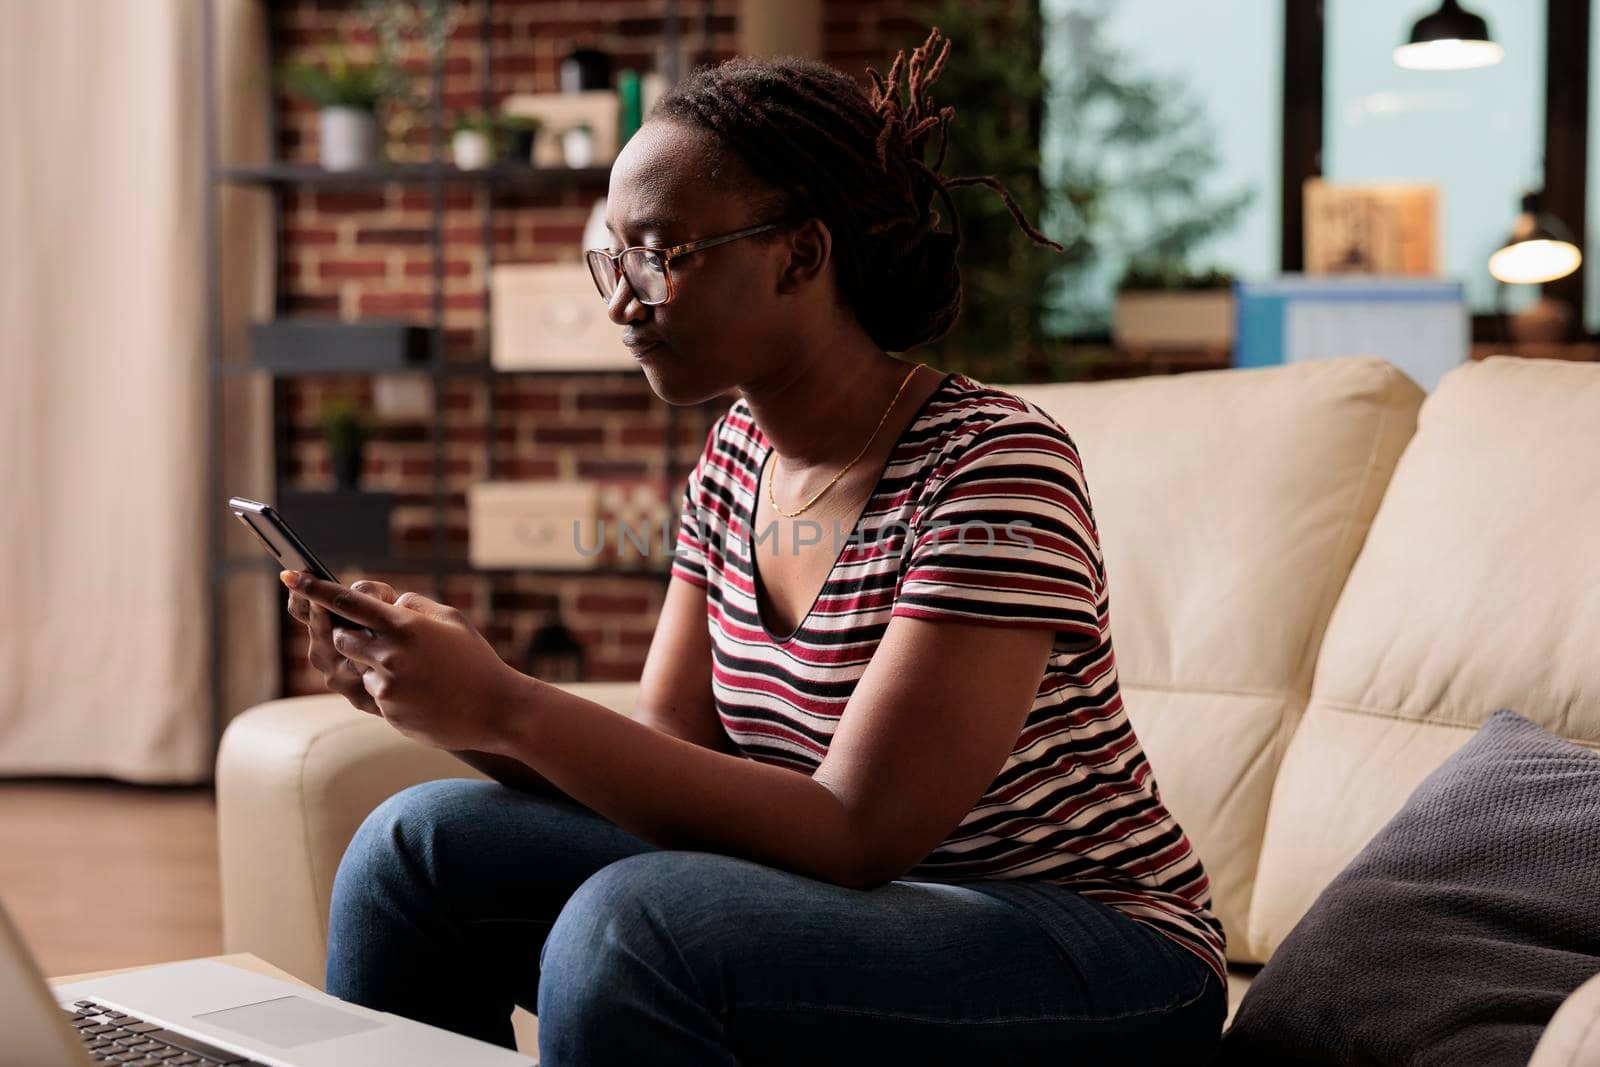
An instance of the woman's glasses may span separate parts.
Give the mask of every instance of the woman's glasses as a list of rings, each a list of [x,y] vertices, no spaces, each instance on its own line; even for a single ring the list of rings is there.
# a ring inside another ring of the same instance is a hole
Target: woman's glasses
[[[675,293],[670,265],[672,260],[706,249],[792,224],[795,220],[784,219],[666,248],[632,246],[614,254],[602,249],[589,249],[585,254],[590,273],[602,298],[610,300],[621,278],[626,279],[635,297],[642,305],[654,306],[670,303]]]

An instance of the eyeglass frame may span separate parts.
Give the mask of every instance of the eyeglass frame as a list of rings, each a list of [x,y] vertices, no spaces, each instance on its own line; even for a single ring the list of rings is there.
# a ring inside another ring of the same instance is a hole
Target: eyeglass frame
[[[626,278],[620,264],[622,257],[632,251],[641,250],[654,252],[661,256],[668,293],[664,300],[653,302],[643,300],[630,281],[630,289],[634,298],[643,306],[661,306],[669,303],[675,298],[676,290],[670,265],[673,259],[761,233],[794,225],[803,220],[803,217],[786,217],[774,221],[665,248],[643,245],[630,246],[613,253],[600,248],[584,250],[586,263],[589,255],[597,253],[610,260],[617,286]],[[597,281],[597,291],[608,304],[615,291],[615,285],[611,295],[601,292]]]

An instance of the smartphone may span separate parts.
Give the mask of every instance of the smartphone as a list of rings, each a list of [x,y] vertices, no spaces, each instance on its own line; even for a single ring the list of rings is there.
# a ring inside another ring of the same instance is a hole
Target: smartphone
[[[293,530],[278,512],[268,504],[236,496],[229,499],[229,507],[238,519],[250,529],[270,553],[285,569],[306,572],[331,583],[342,584]],[[330,611],[333,624],[367,633],[372,632],[367,628]]]

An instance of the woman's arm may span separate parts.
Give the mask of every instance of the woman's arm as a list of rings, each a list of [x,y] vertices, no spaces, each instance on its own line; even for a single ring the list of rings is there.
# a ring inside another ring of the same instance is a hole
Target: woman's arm
[[[753,859],[847,886],[871,887],[898,876],[928,854],[971,809],[1004,764],[1031,706],[1051,647],[1053,627],[894,617],[845,709],[822,762],[812,776],[704,748],[509,668],[457,610],[410,592],[393,604],[301,573],[284,577],[305,596],[372,631],[336,629],[333,648],[360,666],[363,688],[395,727],[444,749],[485,751],[524,763],[574,800],[663,847],[708,850]]]
[[[736,754],[736,749],[718,721],[711,685],[712,660],[704,589],[677,579],[670,582],[640,679],[633,718],[659,731],[715,751]],[[568,795],[522,761],[510,756],[468,749],[451,751],[457,758],[508,787],[542,795]]]
[[[748,858],[842,885],[868,889],[899,876],[933,850],[974,805],[1003,766],[1033,702],[1054,635],[1050,629],[894,618],[849,702],[824,760],[813,775],[745,759],[668,735],[540,680],[518,676],[511,697],[522,708],[498,740],[498,752],[529,766],[577,801],[661,847],[710,851]]]

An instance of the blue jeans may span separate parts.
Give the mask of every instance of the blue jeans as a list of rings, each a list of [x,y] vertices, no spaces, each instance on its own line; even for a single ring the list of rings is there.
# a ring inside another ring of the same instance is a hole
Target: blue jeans
[[[326,986],[333,995],[513,1048],[509,1013],[517,1003],[538,1014],[542,1067],[578,1064],[722,1065],[745,1064],[1145,1064],[1180,1055],[1203,1061],[1218,1040],[1227,1005],[1223,984],[1202,960],[1145,926],[1065,888],[1037,883],[896,881],[869,891],[850,889],[750,861],[707,852],[660,850],[573,801],[532,796],[481,780],[439,780],[407,789],[377,807],[357,832],[340,865],[332,898]]]

